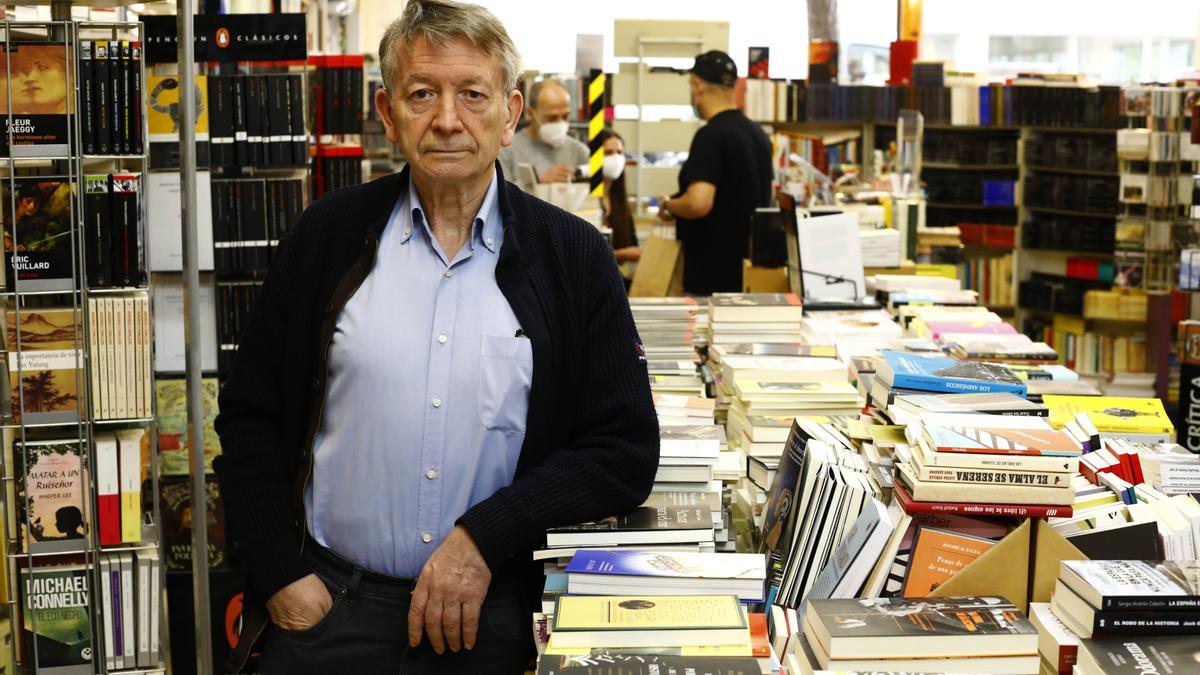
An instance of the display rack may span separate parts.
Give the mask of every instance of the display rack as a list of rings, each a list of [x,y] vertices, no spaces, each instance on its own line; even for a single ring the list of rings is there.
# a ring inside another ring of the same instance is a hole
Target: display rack
[[[164,592],[158,505],[157,452],[146,452],[156,446],[155,400],[142,389],[139,408],[101,416],[96,404],[100,399],[97,348],[89,301],[96,298],[140,298],[150,310],[141,346],[153,361],[153,313],[148,275],[135,285],[94,287],[88,281],[89,237],[85,236],[84,175],[138,171],[138,181],[146,168],[145,144],[138,154],[83,155],[84,104],[79,66],[80,40],[119,41],[133,48],[144,42],[142,23],[44,22],[4,22],[0,27],[7,54],[23,42],[62,47],[68,113],[63,146],[19,146],[11,125],[5,138],[10,151],[1,164],[7,189],[6,212],[17,214],[17,182],[24,177],[50,175],[66,183],[67,207],[62,213],[69,223],[69,287],[42,288],[6,265],[12,291],[3,295],[13,316],[13,340],[8,346],[9,379],[24,383],[16,389],[15,414],[5,417],[3,441],[11,459],[5,462],[0,489],[6,509],[17,509],[4,519],[7,606],[14,636],[11,656],[18,673],[41,672],[43,662],[62,658],[65,645],[36,639],[25,642],[23,624],[28,620],[31,634],[37,635],[39,612],[23,612],[27,576],[64,566],[83,565],[89,638],[70,647],[80,650],[69,657],[84,663],[54,668],[54,673],[163,673],[166,634],[166,597]],[[79,450],[85,536],[54,541],[34,541],[38,520],[21,531],[32,514],[30,489],[23,489],[16,474],[17,451],[13,444],[45,439],[48,434]],[[28,351],[22,343],[22,316],[53,303],[69,310],[74,378],[74,410],[42,423],[26,405],[25,373]],[[159,623],[138,619],[146,641],[137,643],[144,653],[121,662],[124,667],[110,666],[110,657],[125,650],[106,646],[106,613],[103,603],[101,564],[112,554],[131,554],[145,559],[146,588],[138,594],[138,602],[157,603]],[[122,429],[139,431],[139,460],[134,481],[139,522],[127,526],[118,543],[101,541],[102,503],[98,478],[102,473],[97,435]],[[141,252],[149,250],[145,190],[140,191],[136,216]],[[144,101],[127,97],[139,108],[140,138],[147,138]],[[8,99],[12,103],[12,59],[4,60]],[[19,243],[16,218],[11,218],[6,233]],[[158,649],[150,653],[150,629],[158,631]],[[128,366],[142,378],[150,376],[146,369]],[[139,60],[136,74],[143,82],[145,73]]]

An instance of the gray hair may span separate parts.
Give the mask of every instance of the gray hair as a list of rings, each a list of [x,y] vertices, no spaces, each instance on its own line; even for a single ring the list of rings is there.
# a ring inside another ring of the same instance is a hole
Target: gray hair
[[[423,37],[432,44],[442,46],[462,35],[497,61],[500,69],[503,89],[507,92],[515,88],[520,69],[519,55],[504,26],[490,11],[478,5],[448,0],[408,0],[402,15],[388,26],[380,42],[379,55],[384,86],[390,88],[399,71],[400,47],[406,48],[416,37]]]

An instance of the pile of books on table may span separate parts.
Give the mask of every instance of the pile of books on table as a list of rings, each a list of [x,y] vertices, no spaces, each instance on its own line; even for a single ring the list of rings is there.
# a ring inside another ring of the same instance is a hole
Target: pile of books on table
[[[954,597],[903,599],[875,598],[814,600],[809,602],[800,620],[802,624],[788,642],[783,662],[789,674],[808,674],[817,671],[856,672],[999,673],[1038,673],[1038,632],[1020,609],[1001,597]]]
[[[681,297],[677,298],[630,298],[630,306],[646,358],[652,390],[659,393],[674,393],[695,396],[704,396],[704,384],[697,370],[699,359],[696,348],[703,345],[707,334],[707,306],[699,303],[694,298]]]
[[[709,319],[709,345],[754,343],[767,344],[797,344],[803,310],[799,296],[792,294],[717,293],[710,297],[708,309]]]

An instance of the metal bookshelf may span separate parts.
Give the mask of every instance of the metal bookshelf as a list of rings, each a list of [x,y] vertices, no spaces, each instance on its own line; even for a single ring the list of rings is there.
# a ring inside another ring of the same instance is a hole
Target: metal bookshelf
[[[3,294],[6,310],[14,313],[13,343],[6,345],[17,382],[23,382],[24,368],[20,316],[50,303],[70,310],[74,327],[75,412],[62,422],[31,423],[26,413],[24,385],[17,387],[15,405],[20,419],[6,418],[2,434],[7,454],[13,445],[51,436],[80,447],[86,533],[83,539],[52,542],[24,541],[17,513],[8,513],[4,525],[7,609],[13,634],[11,654],[17,673],[37,673],[42,647],[38,639],[24,645],[23,626],[29,620],[31,633],[37,635],[37,612],[22,617],[24,570],[53,568],[65,564],[86,566],[90,645],[81,651],[91,662],[55,672],[108,673],[99,563],[102,554],[159,551],[159,580],[165,579],[159,511],[158,460],[153,386],[147,401],[151,416],[98,420],[92,403],[98,394],[92,391],[89,297],[143,296],[150,311],[145,346],[153,363],[153,307],[148,275],[146,285],[133,288],[89,288],[87,270],[87,238],[83,236],[84,204],[82,189],[86,161],[89,173],[129,170],[144,173],[146,166],[145,147],[140,155],[82,156],[80,139],[82,132],[80,84],[77,69],[79,39],[144,41],[142,23],[46,22],[0,22],[0,42],[8,45],[37,41],[62,46],[67,90],[66,150],[48,157],[36,156],[37,145],[23,152],[15,145],[12,129],[8,131],[9,156],[0,160],[10,213],[16,213],[18,178],[50,174],[67,182],[71,289],[42,292],[14,274],[11,292]],[[99,526],[98,463],[94,448],[97,432],[136,428],[144,432],[143,443],[150,443],[148,481],[139,481],[142,492],[140,541],[111,546],[100,544]],[[153,664],[138,666],[136,672],[163,672],[167,644],[165,583],[154,590],[159,595],[159,652],[151,657]],[[0,496],[6,509],[16,509],[19,490],[14,472],[13,453],[3,467]],[[139,211],[142,251],[148,250],[147,196],[145,190],[140,190]],[[12,101],[12,61],[5,60],[8,101]],[[15,218],[7,223],[14,246],[18,239]],[[31,514],[29,490],[24,491],[23,513]],[[146,116],[143,111],[141,134],[147,139]]]

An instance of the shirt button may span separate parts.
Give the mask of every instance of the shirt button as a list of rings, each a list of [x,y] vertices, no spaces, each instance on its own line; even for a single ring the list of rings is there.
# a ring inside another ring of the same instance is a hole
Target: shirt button
[[[433,407],[438,408],[440,408],[442,402],[440,398],[433,398],[432,403]]]
[[[421,538],[424,543],[430,543],[433,538],[431,533],[427,531],[427,532],[423,533]]]
[[[404,236],[410,236],[412,231],[411,228],[405,228],[403,232]]]
[[[492,246],[494,242],[493,239],[489,237],[485,241],[486,245],[490,247]]]
[[[425,475],[427,479],[432,480],[436,479],[437,473],[435,469],[431,468],[426,471]]]
[[[447,269],[443,275],[447,278],[451,278],[453,275],[453,271],[449,269]]]
[[[440,344],[444,344],[446,343],[448,338],[445,334],[440,334],[437,339]]]

